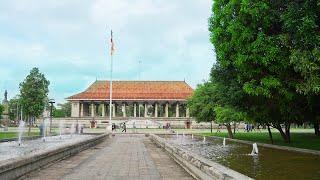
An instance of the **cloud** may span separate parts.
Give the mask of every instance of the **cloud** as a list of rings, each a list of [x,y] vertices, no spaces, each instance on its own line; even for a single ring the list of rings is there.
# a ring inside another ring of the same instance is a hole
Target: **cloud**
[[[14,94],[18,92],[18,85],[25,77],[33,66],[38,66],[50,81],[51,96],[59,102],[68,96],[83,90],[96,79],[105,79],[109,78],[110,65],[109,46],[110,39],[109,35],[111,27],[114,31],[114,38],[116,45],[116,53],[114,59],[114,78],[121,80],[135,80],[139,79],[150,80],[181,80],[185,79],[194,87],[208,77],[211,67],[215,60],[215,56],[212,49],[207,28],[207,22],[211,12],[211,0],[172,0],[168,1],[154,0],[86,0],[80,2],[76,0],[60,1],[51,0],[45,1],[32,0],[28,1],[6,0],[1,2],[0,13],[0,71],[0,75],[5,78],[0,81],[0,90],[7,88]]]
[[[120,30],[130,23],[130,21],[134,21],[148,17],[160,15],[164,13],[170,12],[172,9],[171,4],[165,4],[164,1],[160,2],[161,1],[139,0],[123,0],[119,1],[109,0],[98,0],[93,3],[90,12],[90,16],[93,22],[100,25],[105,25]]]

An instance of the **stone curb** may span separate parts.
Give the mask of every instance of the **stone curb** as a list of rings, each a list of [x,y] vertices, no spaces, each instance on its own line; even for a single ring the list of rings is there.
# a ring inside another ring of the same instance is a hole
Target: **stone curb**
[[[277,145],[262,143],[255,142],[258,144],[256,145],[263,147],[276,149],[281,150],[296,152],[300,153],[311,154],[320,156],[320,151],[314,150],[305,149],[301,148],[290,147]],[[226,140],[234,142],[236,142],[244,144],[253,145],[251,144],[255,143],[254,141],[250,141],[235,139],[226,138]],[[213,136],[205,136],[209,139],[222,139],[225,137]],[[203,136],[196,135],[196,136],[201,137]]]
[[[219,179],[224,180],[229,179],[227,180],[235,179],[240,180],[244,179],[248,180],[253,178],[251,178],[235,171],[222,165],[207,159],[203,157],[186,150],[174,145],[167,143],[165,139],[151,133],[150,137],[156,144],[166,150],[172,158],[191,174],[193,176],[197,179]]]
[[[109,134],[104,134],[88,139],[82,140],[82,141],[69,144],[62,147],[56,148],[30,155],[28,155],[14,159],[4,160],[6,161],[1,161],[0,166],[0,179],[4,179],[8,180],[15,179],[27,173],[40,168],[50,163],[51,162],[71,156],[75,154],[93,146],[103,141]]]

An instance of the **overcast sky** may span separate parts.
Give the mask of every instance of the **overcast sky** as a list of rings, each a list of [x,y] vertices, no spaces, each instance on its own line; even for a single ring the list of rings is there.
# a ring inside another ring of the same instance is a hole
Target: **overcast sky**
[[[33,67],[38,67],[50,82],[50,98],[54,98],[61,103],[66,97],[82,91],[97,79],[100,80],[109,79],[110,64],[109,45],[111,28],[113,30],[116,49],[114,60],[114,79],[121,80],[185,80],[194,88],[198,84],[207,79],[212,65],[215,61],[215,55],[213,51],[213,47],[209,41],[208,20],[211,10],[212,0],[80,0],[0,0],[0,99],[3,99],[4,90],[8,89],[10,99],[19,92],[19,83],[23,81],[25,77]]]

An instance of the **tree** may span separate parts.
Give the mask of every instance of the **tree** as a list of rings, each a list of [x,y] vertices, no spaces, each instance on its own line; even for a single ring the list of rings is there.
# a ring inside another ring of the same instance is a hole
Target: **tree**
[[[234,131],[236,126],[236,122],[243,121],[249,121],[250,117],[246,117],[246,113],[244,111],[245,103],[248,98],[246,94],[242,91],[241,85],[236,79],[236,70],[232,64],[224,65],[218,63],[213,66],[210,73],[211,80],[215,85],[215,105],[214,109],[216,113],[216,121],[226,126],[228,133],[229,138],[233,138],[233,134],[231,128],[232,121],[234,125]]]
[[[4,108],[0,103],[0,120],[2,115]]]
[[[214,105],[215,107],[215,96],[214,98],[215,92],[215,87],[213,83],[209,82],[206,82],[203,84],[198,85],[192,97],[189,98],[187,104],[189,108],[190,112],[190,114],[194,117],[196,117],[197,122],[212,122],[215,118]],[[212,131],[212,124],[211,126],[211,133]]]
[[[248,118],[245,113],[241,112],[234,108],[229,106],[221,107],[222,106],[217,106],[215,107],[216,117],[216,121],[219,123],[223,123],[227,128],[229,138],[233,138],[233,132],[232,134],[231,124],[232,122],[236,122],[247,121],[248,119]]]
[[[62,109],[57,109],[55,106],[53,109],[53,117],[55,118],[59,118],[66,117]]]
[[[71,117],[71,103],[69,102],[67,102],[63,104],[58,105],[60,106],[62,111],[63,111],[64,117]]]
[[[19,100],[20,102],[19,96],[17,96],[9,100],[9,112],[10,110],[9,116],[10,120],[14,120],[18,119],[19,115],[20,111],[19,113],[20,108],[19,105]]]
[[[283,138],[286,142],[290,142],[290,123],[297,122],[303,113],[303,108],[295,109],[301,106],[296,103],[296,99],[305,104],[305,99],[296,92],[296,88],[302,76],[294,71],[294,67],[290,62],[290,46],[287,45],[289,39],[287,32],[283,31],[284,22],[281,17],[286,8],[286,2],[282,1],[230,1],[216,0],[213,6],[213,13],[209,21],[209,29],[211,32],[211,41],[214,45],[217,56],[217,61],[223,69],[232,68],[235,75],[231,78],[237,82],[247,98],[243,101],[238,99],[241,103],[236,106],[232,105],[227,107],[238,109],[245,112],[256,121],[262,119],[260,116],[268,117],[269,123],[278,129]],[[225,84],[224,86],[231,89],[234,84]],[[284,124],[284,130],[281,128]]]
[[[320,105],[319,101],[320,97],[320,36],[320,5],[319,1],[311,0],[309,1],[291,1],[286,4],[284,13],[282,14],[281,18],[284,23],[283,29],[287,32],[289,38],[286,45],[290,48],[290,63],[293,65],[296,72],[300,73],[303,78],[299,81],[296,87],[298,92],[306,96],[308,103],[308,111],[305,112],[306,120],[314,123],[315,134],[320,136],[319,125],[320,114],[319,109]]]
[[[71,115],[71,104],[72,103],[68,102],[63,104],[58,104],[59,108],[54,107],[53,112],[53,117],[57,118],[66,117],[70,117]]]
[[[37,68],[33,68],[30,72],[30,73],[22,83],[20,83],[20,101],[23,111],[24,114],[28,117],[29,123],[29,135],[30,133],[32,121],[30,120],[35,118],[40,116],[43,112],[45,107],[48,94],[49,90],[48,87],[50,83],[45,77],[44,74],[40,73],[39,69]]]
[[[219,64],[215,64],[212,69],[210,75],[211,77],[209,82],[206,82],[202,85],[198,85],[192,97],[188,101],[188,106],[192,115],[200,122],[209,122],[215,120],[220,123],[226,126],[228,130],[229,137],[233,139],[233,134],[231,128],[231,123],[239,122],[240,121],[250,119],[245,116],[245,113],[241,111],[241,100],[246,98],[239,84],[235,79],[235,72],[233,66],[224,66],[224,67]]]

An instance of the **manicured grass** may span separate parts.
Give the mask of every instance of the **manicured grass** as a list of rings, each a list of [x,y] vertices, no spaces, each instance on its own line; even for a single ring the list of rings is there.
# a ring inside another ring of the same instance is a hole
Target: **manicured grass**
[[[294,130],[291,134],[291,141],[293,141],[289,144],[284,142],[280,134],[279,133],[274,131],[272,133],[275,146],[276,145],[288,146],[293,147],[308,149],[316,150],[320,150],[320,137],[315,136],[313,133],[309,132],[302,132],[304,131],[299,132],[299,130]],[[269,143],[270,145],[270,139],[268,133],[268,132],[263,131],[261,132],[237,132],[234,136],[235,139],[245,140],[255,142],[265,143]],[[228,136],[227,132],[215,132],[211,133],[199,133],[199,135],[207,136],[211,136],[228,137]]]
[[[14,138],[18,137],[18,133],[16,132],[0,132],[0,139],[5,139]],[[31,131],[30,136],[36,136],[40,134],[37,132],[32,132]],[[24,133],[23,136],[28,136],[28,133]]]
[[[19,128],[17,127],[10,127],[9,126],[8,131],[3,131],[3,129],[1,129],[0,134],[0,139],[5,139],[14,138],[18,137],[19,133]],[[40,132],[39,128],[35,127],[32,127],[30,132],[30,136],[39,136],[39,132]],[[25,137],[29,136],[28,135],[28,127],[25,127],[24,131],[22,136]],[[58,128],[53,128],[53,134],[57,134],[58,130]]]

